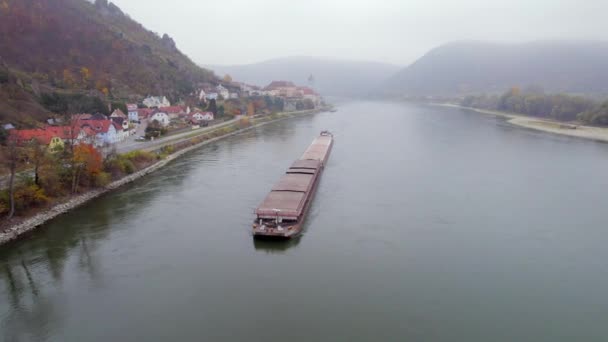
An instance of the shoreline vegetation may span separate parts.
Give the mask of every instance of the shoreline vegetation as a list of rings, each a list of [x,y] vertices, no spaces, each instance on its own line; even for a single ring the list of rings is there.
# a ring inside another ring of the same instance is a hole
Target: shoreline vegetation
[[[123,176],[103,186],[90,188],[83,192],[58,199],[54,203],[41,206],[35,212],[27,213],[21,217],[17,217],[10,221],[0,224],[0,246],[20,238],[49,221],[82,205],[100,196],[147,175],[167,165],[172,161],[186,153],[203,146],[227,137],[232,136],[257,127],[281,120],[302,115],[307,115],[322,112],[330,109],[325,107],[318,109],[279,113],[258,117],[243,117],[234,123],[198,134],[194,133],[182,139],[168,142],[167,144],[157,148],[155,152],[134,151],[120,156],[130,165],[143,165],[140,169],[132,168]],[[155,155],[155,161],[151,162],[136,163],[135,160],[145,155]]]
[[[433,103],[433,105],[447,107],[464,109],[483,114],[496,116],[505,118],[508,123],[524,128],[550,133],[589,140],[608,143],[608,128],[584,125],[567,122],[562,122],[549,119],[533,117],[527,115],[495,110],[475,108],[451,103]]]

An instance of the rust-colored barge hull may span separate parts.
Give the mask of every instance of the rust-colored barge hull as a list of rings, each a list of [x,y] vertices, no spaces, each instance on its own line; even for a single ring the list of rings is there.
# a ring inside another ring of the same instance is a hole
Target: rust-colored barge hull
[[[255,211],[256,218],[253,224],[253,234],[255,238],[263,238],[288,239],[300,234],[307,214],[317,189],[321,174],[328,159],[333,145],[333,137],[330,132],[324,131],[311,144],[300,159],[296,160],[281,179],[275,184],[270,192]]]

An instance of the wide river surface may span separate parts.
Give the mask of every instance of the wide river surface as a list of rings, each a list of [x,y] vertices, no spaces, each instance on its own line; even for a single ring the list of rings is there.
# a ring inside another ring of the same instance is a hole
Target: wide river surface
[[[195,150],[159,171],[57,219],[18,243],[0,247],[0,341],[576,341],[608,341],[608,145],[516,128],[497,118],[457,109],[387,102],[351,102],[340,104],[338,112],[306,116],[270,124]],[[285,243],[253,241],[250,231],[254,209],[293,160],[297,159],[323,128],[333,131],[336,142],[300,239]]]

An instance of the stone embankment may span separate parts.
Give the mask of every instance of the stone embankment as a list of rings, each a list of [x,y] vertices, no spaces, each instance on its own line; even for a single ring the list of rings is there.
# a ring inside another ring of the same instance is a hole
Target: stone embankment
[[[305,111],[300,113],[285,114],[281,115],[276,119],[253,124],[253,125],[224,135],[209,139],[183,149],[179,150],[150,166],[132,174],[124,177],[111,183],[104,188],[100,189],[91,190],[83,194],[73,197],[67,201],[56,205],[44,212],[38,214],[4,230],[0,235],[0,245],[13,241],[34,230],[45,223],[86,203],[108,192],[119,188],[124,185],[151,173],[163,167],[175,159],[186,153],[205,145],[227,137],[235,135],[254,128],[297,115],[302,115],[315,113],[319,111]]]

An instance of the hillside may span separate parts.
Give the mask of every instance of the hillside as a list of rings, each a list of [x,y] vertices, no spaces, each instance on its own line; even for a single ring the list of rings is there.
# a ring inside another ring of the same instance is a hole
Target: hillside
[[[502,92],[511,86],[539,86],[550,92],[561,92],[599,95],[608,93],[608,42],[590,41],[541,41],[519,44],[500,44],[480,42],[457,42],[444,45],[432,50],[411,65],[403,69],[387,81],[381,91],[395,95],[443,95],[450,96],[484,92]]]
[[[309,77],[313,75],[315,89],[324,95],[346,96],[355,95],[364,95],[398,70],[398,66],[376,62],[354,61],[313,57],[286,57],[253,64],[229,66],[211,65],[207,67],[215,71],[217,75],[222,76],[228,74],[241,81],[264,86],[275,80],[288,80],[301,85],[307,85]]]
[[[172,99],[177,99],[192,92],[199,83],[216,81],[213,73],[198,66],[177,49],[174,41],[166,34],[160,37],[131,19],[116,6],[106,0],[98,0],[93,4],[84,0],[1,0],[0,5],[0,90],[0,121],[14,120],[24,122],[44,118],[48,110],[39,104],[42,93],[77,94],[100,97],[105,101],[114,100],[138,99],[149,94],[165,95]]]

